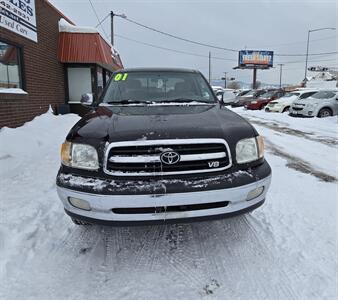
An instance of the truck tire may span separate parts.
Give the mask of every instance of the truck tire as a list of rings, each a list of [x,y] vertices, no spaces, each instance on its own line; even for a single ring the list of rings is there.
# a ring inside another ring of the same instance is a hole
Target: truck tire
[[[328,108],[324,108],[320,109],[320,110],[318,114],[319,119],[320,118],[332,116],[332,111]]]

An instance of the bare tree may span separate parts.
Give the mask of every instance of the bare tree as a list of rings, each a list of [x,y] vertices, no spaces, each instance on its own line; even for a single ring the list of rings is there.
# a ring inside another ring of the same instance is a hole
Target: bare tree
[[[236,90],[241,88],[240,84],[239,83],[235,81],[232,81],[227,84],[227,88],[231,89],[235,89]]]

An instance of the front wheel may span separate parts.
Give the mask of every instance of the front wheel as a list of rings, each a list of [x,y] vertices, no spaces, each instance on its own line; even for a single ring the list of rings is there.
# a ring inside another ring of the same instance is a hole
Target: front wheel
[[[289,112],[290,108],[289,106],[288,106],[284,108],[282,112],[285,113],[285,112]]]
[[[332,111],[330,109],[326,108],[323,108],[319,111],[318,116],[320,118],[322,118],[332,116]]]

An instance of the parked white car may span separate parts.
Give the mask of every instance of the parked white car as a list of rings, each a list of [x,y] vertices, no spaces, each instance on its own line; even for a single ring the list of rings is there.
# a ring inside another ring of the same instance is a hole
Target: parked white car
[[[236,96],[235,91],[232,89],[224,89],[223,92],[223,94],[219,96],[216,96],[226,105],[230,105],[234,100]]]
[[[293,92],[287,93],[282,97],[276,100],[269,102],[266,106],[265,111],[268,112],[280,112],[278,113],[288,112],[293,102],[300,99],[305,99],[315,94],[315,93],[319,91],[315,89],[304,89],[300,90],[297,90]]]
[[[224,89],[223,87],[219,86],[212,86],[212,90],[213,90],[216,96],[218,96],[218,95],[223,93]]]
[[[294,101],[291,107],[290,112],[290,116],[309,117],[320,117],[320,118],[329,116],[338,115],[338,89],[332,89],[330,90],[321,90],[310,97],[305,99],[301,99]]]

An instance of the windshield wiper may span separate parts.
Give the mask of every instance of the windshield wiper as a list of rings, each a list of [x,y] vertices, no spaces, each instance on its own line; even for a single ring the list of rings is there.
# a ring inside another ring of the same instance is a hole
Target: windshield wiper
[[[111,104],[148,104],[152,103],[151,101],[143,100],[139,100],[123,99],[125,100],[113,101],[106,102],[104,103]]]
[[[213,104],[214,102],[200,100],[185,98],[173,98],[175,99],[170,99],[163,101],[159,101],[161,102],[165,102],[163,103],[169,102],[173,102],[186,103],[197,102],[202,103],[206,103]]]

